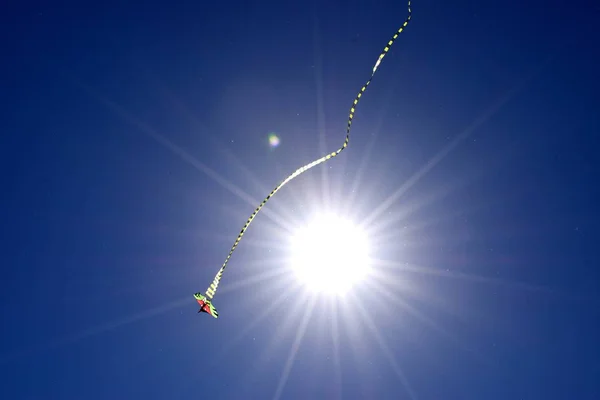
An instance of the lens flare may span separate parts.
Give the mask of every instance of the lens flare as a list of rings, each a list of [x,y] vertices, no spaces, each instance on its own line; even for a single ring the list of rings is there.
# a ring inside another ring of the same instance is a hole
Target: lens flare
[[[268,134],[268,141],[271,148],[275,148],[280,144],[280,140],[278,136],[274,133],[273,134],[272,132]]]

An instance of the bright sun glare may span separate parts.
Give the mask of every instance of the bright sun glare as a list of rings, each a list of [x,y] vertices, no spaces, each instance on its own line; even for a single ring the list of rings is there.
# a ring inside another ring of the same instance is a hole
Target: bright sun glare
[[[369,266],[367,235],[356,225],[346,219],[341,218],[335,215],[330,214],[318,217],[305,226],[299,229],[293,237],[291,242],[292,252],[291,264],[299,280],[313,291],[329,294],[343,295],[356,283],[366,276]]]

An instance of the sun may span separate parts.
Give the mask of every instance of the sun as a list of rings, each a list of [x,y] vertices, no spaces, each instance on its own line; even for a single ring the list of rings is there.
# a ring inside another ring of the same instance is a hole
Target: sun
[[[313,292],[336,295],[343,295],[367,275],[369,268],[369,260],[367,236],[364,231],[347,219],[338,216],[334,214],[319,215],[309,223],[302,227],[292,236],[291,245],[291,266],[300,282],[305,285]]]

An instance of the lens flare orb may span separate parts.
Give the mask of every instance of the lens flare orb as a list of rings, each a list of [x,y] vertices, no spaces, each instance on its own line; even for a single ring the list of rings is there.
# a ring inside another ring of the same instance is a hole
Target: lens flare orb
[[[280,138],[274,133],[272,132],[268,134],[268,139],[269,145],[272,149],[278,147],[278,146],[280,143]]]

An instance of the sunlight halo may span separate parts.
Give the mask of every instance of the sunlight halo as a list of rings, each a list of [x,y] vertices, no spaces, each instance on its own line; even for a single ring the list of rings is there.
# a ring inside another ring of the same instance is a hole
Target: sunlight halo
[[[338,216],[334,214],[319,215],[297,230],[291,238],[291,266],[301,284],[305,285],[313,292],[335,295],[343,295],[367,275],[369,267],[368,238],[364,231],[358,226],[347,219]]]

